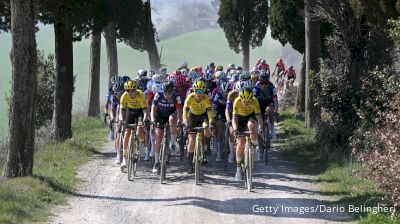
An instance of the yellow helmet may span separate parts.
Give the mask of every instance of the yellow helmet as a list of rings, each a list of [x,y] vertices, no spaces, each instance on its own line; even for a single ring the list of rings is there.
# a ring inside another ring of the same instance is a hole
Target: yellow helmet
[[[250,102],[253,98],[253,94],[251,89],[249,88],[245,88],[241,90],[239,94],[240,99],[244,101],[245,102]]]
[[[196,90],[204,90],[206,89],[206,85],[205,84],[203,81],[197,81],[193,84],[193,88],[196,92]]]
[[[125,82],[124,86],[125,90],[133,90],[137,88],[136,82],[132,80],[127,80],[129,81]]]

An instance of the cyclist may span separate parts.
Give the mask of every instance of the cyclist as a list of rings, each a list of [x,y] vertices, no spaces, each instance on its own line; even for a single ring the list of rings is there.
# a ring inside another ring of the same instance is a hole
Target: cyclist
[[[260,108],[262,114],[262,118],[266,120],[265,115],[267,113],[270,126],[271,134],[275,135],[274,122],[274,111],[277,115],[278,108],[278,104],[277,91],[274,86],[272,82],[269,81],[269,74],[264,72],[260,74],[260,80],[257,84],[253,89],[253,94],[259,102]],[[256,160],[260,160],[258,159],[262,156],[261,151],[258,147],[257,151]]]
[[[180,119],[182,111],[182,105],[181,101],[180,96],[174,93],[174,84],[169,81],[163,83],[163,91],[156,94],[153,101],[151,112],[151,120],[153,124],[153,130],[155,127],[155,136],[156,134],[155,143],[155,163],[153,169],[153,173],[160,171],[160,151],[161,143],[163,136],[164,129],[156,125],[158,124],[163,125],[169,122],[170,126],[171,142],[170,140],[172,152],[175,150],[176,144],[177,131],[176,124],[178,119],[178,123],[181,123]]]
[[[137,75],[138,73],[138,77],[135,80],[137,84],[138,89],[142,91],[142,92],[146,92],[145,91],[147,87],[147,83],[150,79],[147,78],[147,70],[141,69],[139,69]]]
[[[263,59],[261,63],[261,65],[259,65],[259,70],[263,71],[269,74],[270,72],[270,67],[268,63],[267,63],[265,59]]]
[[[233,117],[232,124],[235,136],[237,141],[236,154],[236,159],[237,171],[235,177],[235,181],[242,181],[241,169],[241,165],[243,158],[244,152],[245,138],[240,134],[247,129],[252,133],[250,136],[252,144],[257,146],[258,142],[258,136],[256,126],[258,121],[258,130],[262,132],[262,120],[261,113],[258,101],[253,95],[251,88],[244,88],[240,91],[239,96],[235,100],[233,104]]]
[[[287,79],[287,85],[290,84],[288,87],[290,88],[293,87],[293,84],[296,78],[296,73],[293,67],[294,66],[290,66],[288,70],[285,71],[286,81]]]
[[[164,66],[162,66],[159,70],[159,74],[161,74],[162,75],[164,80],[166,80],[168,76],[167,72],[167,68]]]
[[[108,92],[106,98],[106,102],[104,108],[104,122],[109,125],[110,130],[109,133],[109,140],[112,141],[114,140],[114,131],[112,128],[112,121],[115,116],[115,109],[113,115],[113,108],[112,99],[114,96],[114,90],[113,92],[114,85],[118,83],[118,84],[122,82],[122,77],[116,75],[111,78],[111,86],[108,90]],[[112,115],[112,119],[111,117]]]
[[[110,117],[109,122],[110,128],[112,131],[113,139],[114,137],[114,131],[115,131],[112,127],[112,121],[117,120],[117,116],[119,111],[119,105],[120,99],[124,91],[123,85],[122,84],[117,82],[113,85],[112,89],[113,91],[113,95],[110,99]],[[120,146],[119,145],[119,141],[115,141],[115,147],[117,152],[117,156],[115,162],[115,164],[120,164],[120,151],[118,150]],[[119,137],[120,131],[116,131],[116,139],[120,138]],[[120,126],[118,126],[116,130],[120,130]]]
[[[278,71],[277,72],[278,75],[285,72],[285,66],[283,60],[280,58],[279,58],[276,64],[276,68],[274,68]]]
[[[224,73],[229,74],[230,70],[233,70],[231,69],[236,70],[235,64],[231,63],[230,62],[227,66],[226,72]]]
[[[215,70],[216,72],[219,71],[223,71],[223,66],[222,65],[218,65]]]
[[[182,69],[186,70],[186,74],[187,73],[189,72],[188,63],[186,61],[182,61],[180,64],[179,68],[176,70],[182,70]]]
[[[188,138],[189,140],[188,144],[189,160],[189,168],[188,173],[193,173],[193,162],[194,150],[195,144],[196,132],[193,132],[192,128],[201,126],[206,129],[204,129],[204,137],[210,137],[211,133],[209,127],[212,122],[213,117],[212,113],[212,109],[209,97],[205,94],[206,88],[204,81],[196,81],[193,85],[194,93],[189,94],[186,99],[184,105],[183,116],[183,120],[189,130],[189,134]],[[206,165],[208,163],[204,154],[204,161]]]
[[[215,131],[216,138],[216,142],[217,152],[216,161],[218,162],[222,161],[221,155],[222,147],[223,147],[222,143],[224,131],[224,128],[226,120],[225,113],[227,98],[228,94],[229,84],[228,82],[221,82],[220,86],[219,87],[219,92],[217,92],[213,99],[213,109],[214,119],[216,122],[216,133]]]
[[[120,109],[119,120],[121,125],[123,120],[125,121],[125,124],[134,124],[139,117],[143,117],[143,120],[146,121],[147,117],[145,97],[142,91],[139,90],[135,81],[129,80],[124,85],[126,92],[121,96],[120,105]],[[131,131],[129,127],[125,133],[123,145],[123,161],[121,165],[122,169],[126,167],[126,163],[128,147],[128,143],[131,135]],[[139,129],[139,140],[144,142],[144,131],[142,125]]]

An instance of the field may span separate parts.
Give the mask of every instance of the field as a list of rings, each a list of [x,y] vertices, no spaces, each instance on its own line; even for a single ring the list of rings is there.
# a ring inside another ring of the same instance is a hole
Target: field
[[[190,66],[200,65],[204,66],[211,61],[226,66],[228,63],[232,62],[238,65],[242,63],[242,55],[234,53],[229,47],[226,41],[223,31],[218,29],[212,29],[188,33],[159,43],[159,50],[162,46],[162,63],[166,65],[170,71],[176,68],[182,60],[188,61]],[[83,111],[86,107],[88,91],[89,65],[89,55],[90,39],[84,39],[83,41],[74,43],[74,73],[76,76],[76,87],[74,97],[73,112]],[[11,69],[9,55],[11,47],[11,38],[10,34],[1,33],[0,39],[0,137],[5,135],[8,127],[7,108],[4,98],[5,98],[5,93],[10,91]],[[288,45],[284,47],[277,41],[273,40],[270,36],[269,30],[262,47],[251,50],[250,65],[254,64],[257,58],[266,58],[270,66],[279,57],[284,57],[286,64],[293,64],[298,72],[300,70],[301,60],[301,55],[295,51]],[[146,53],[137,51],[122,43],[118,43],[119,74],[123,74],[134,75],[139,68],[149,68],[148,57]],[[54,34],[52,26],[43,27],[37,33],[37,48],[44,51],[46,54],[54,52]],[[102,41],[101,62],[101,102],[103,101],[107,88],[107,64],[104,37]]]

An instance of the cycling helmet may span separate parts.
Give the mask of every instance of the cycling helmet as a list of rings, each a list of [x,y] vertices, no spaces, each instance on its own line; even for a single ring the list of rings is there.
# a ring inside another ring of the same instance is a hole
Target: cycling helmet
[[[176,85],[179,86],[183,86],[185,83],[185,77],[182,75],[177,75],[176,78]]]
[[[163,91],[166,93],[173,93],[174,91],[174,83],[170,81],[166,81],[168,82],[164,82],[163,85]]]
[[[136,82],[135,82],[132,80],[128,80],[124,85],[125,90],[133,90],[137,88],[137,86]]]
[[[252,100],[253,98],[253,94],[251,89],[250,88],[246,88],[246,87],[242,89],[239,93],[239,95],[240,99],[244,101],[244,102],[248,102]]]
[[[129,80],[130,80],[132,79],[128,76],[123,76],[121,81],[124,83],[128,81]]]
[[[283,63],[283,61],[280,57],[277,62],[279,64]]]
[[[155,72],[153,71],[149,71],[147,75],[148,80],[149,79],[153,79],[152,78],[155,74]]]
[[[250,77],[250,73],[247,71],[243,71],[240,75],[239,79],[242,81],[248,80],[252,77]]]
[[[228,82],[229,81],[227,77],[220,77],[222,78],[218,79],[217,83],[218,87],[222,82]]]
[[[155,93],[159,93],[163,92],[163,84],[159,83],[154,83],[152,86],[152,91]]]
[[[235,64],[231,63],[226,66],[231,69],[235,69]]]
[[[191,70],[190,72],[189,70],[188,76],[192,81],[193,83],[199,76],[199,74],[193,70]]]
[[[183,76],[186,76],[188,72],[187,73],[187,69],[181,69],[180,71]]]
[[[167,73],[167,68],[163,66],[159,69],[159,73],[163,75],[166,75]]]
[[[241,71],[243,70],[241,66],[238,66],[236,70]]]
[[[176,76],[174,75],[169,75],[167,78],[167,80],[172,82],[175,83],[176,81]]]
[[[146,85],[146,87],[148,90],[152,90],[152,87],[155,82],[153,80],[149,80]]]
[[[163,78],[161,74],[155,74],[152,78],[153,81],[157,83],[161,83],[163,80]]]
[[[142,77],[147,76],[147,70],[143,69],[139,69],[138,72],[138,76],[142,78]]]
[[[223,66],[219,65],[218,65],[215,70],[218,71],[223,71]]]
[[[264,58],[261,62],[261,64],[267,64],[266,60]]]
[[[239,80],[239,74],[238,73],[234,73],[235,74],[232,74],[231,79],[233,82],[234,80],[234,82]]]
[[[293,65],[291,65],[290,64],[289,69],[293,69]]]
[[[211,70],[207,70],[206,74],[204,75],[204,79],[207,81],[209,81],[213,79],[214,78],[213,71]]]
[[[264,72],[262,72],[259,77],[259,80],[262,81],[268,81],[270,77],[270,75],[268,73]]]
[[[193,89],[196,90],[205,90],[206,88],[205,83],[203,81],[200,80],[196,81],[193,85]]]
[[[117,92],[121,91],[121,90],[123,86],[122,84],[121,86],[121,84],[117,82],[118,83],[116,83],[112,86],[112,90],[114,93]]]
[[[120,81],[119,80],[120,77],[116,75],[112,76],[111,80],[111,84],[114,84]]]
[[[214,62],[210,62],[208,66],[208,68],[215,68],[215,66]]]
[[[253,83],[252,82],[251,80],[247,80],[245,81],[240,81],[240,83],[241,89],[246,88],[251,88]]]
[[[222,71],[218,71],[215,73],[215,77],[218,79],[219,79],[225,76],[225,73]]]
[[[183,61],[180,63],[180,67],[188,67],[188,63],[185,61]]]
[[[229,83],[227,82],[223,82],[218,86],[220,87],[220,91],[223,93],[227,92],[229,88]]]

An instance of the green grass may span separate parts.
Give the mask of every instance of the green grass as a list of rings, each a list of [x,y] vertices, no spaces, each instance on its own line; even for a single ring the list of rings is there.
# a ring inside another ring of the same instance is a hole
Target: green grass
[[[79,180],[76,176],[77,167],[90,159],[92,154],[97,152],[96,150],[102,143],[107,132],[107,130],[99,119],[83,118],[73,122],[74,137],[61,144],[48,144],[44,149],[37,149],[34,160],[33,177],[19,178],[0,181],[0,223],[14,223],[41,222],[45,221],[50,214],[50,208],[52,205],[64,203],[67,195],[73,193],[77,188]]]
[[[280,112],[280,118],[282,123],[282,127],[278,135],[280,147],[286,157],[290,160],[295,161],[297,166],[303,173],[313,175],[319,186],[321,194],[330,196],[340,204],[346,206],[351,205],[358,206],[362,205],[369,206],[374,206],[380,203],[389,203],[382,200],[384,195],[379,190],[376,183],[361,177],[362,169],[361,164],[342,162],[340,163],[328,162],[321,159],[319,147],[315,139],[315,129],[308,129],[304,127],[304,118],[295,114],[290,108]],[[366,213],[353,213],[360,223],[366,224],[373,223],[400,223],[400,216],[397,212],[392,219],[389,214],[384,214],[380,213],[376,214],[370,212]]]
[[[242,63],[242,55],[234,53],[229,47],[226,41],[225,35],[221,29],[210,29],[183,34],[183,35],[170,39],[158,43],[159,49],[163,48],[162,55],[162,63],[166,65],[169,71],[176,69],[181,61],[185,60],[189,62],[189,66],[202,65],[204,66],[211,61],[225,66],[229,63],[232,62],[238,65]],[[85,39],[80,42],[74,43],[74,73],[76,77],[73,107],[73,111],[81,111],[86,108],[89,80],[90,39]],[[0,136],[4,136],[8,129],[7,107],[5,107],[4,93],[9,91],[10,87],[9,81],[11,80],[11,68],[9,54],[11,47],[11,35],[2,33],[0,36],[0,97]],[[251,51],[250,58],[250,63],[252,66],[257,58],[266,58],[270,64],[275,61],[279,57],[283,57],[287,64],[293,64],[295,68],[300,69],[302,57],[298,52],[293,50],[290,45],[282,46],[278,41],[271,39],[269,29],[262,46]],[[122,43],[118,43],[119,74],[135,74],[140,67],[147,68],[149,67],[148,57],[146,53],[137,51]],[[36,32],[37,48],[45,51],[45,54],[54,53],[54,34],[52,26],[47,26]],[[107,62],[106,57],[105,42],[103,37],[101,48],[101,103],[106,93],[107,85]]]

